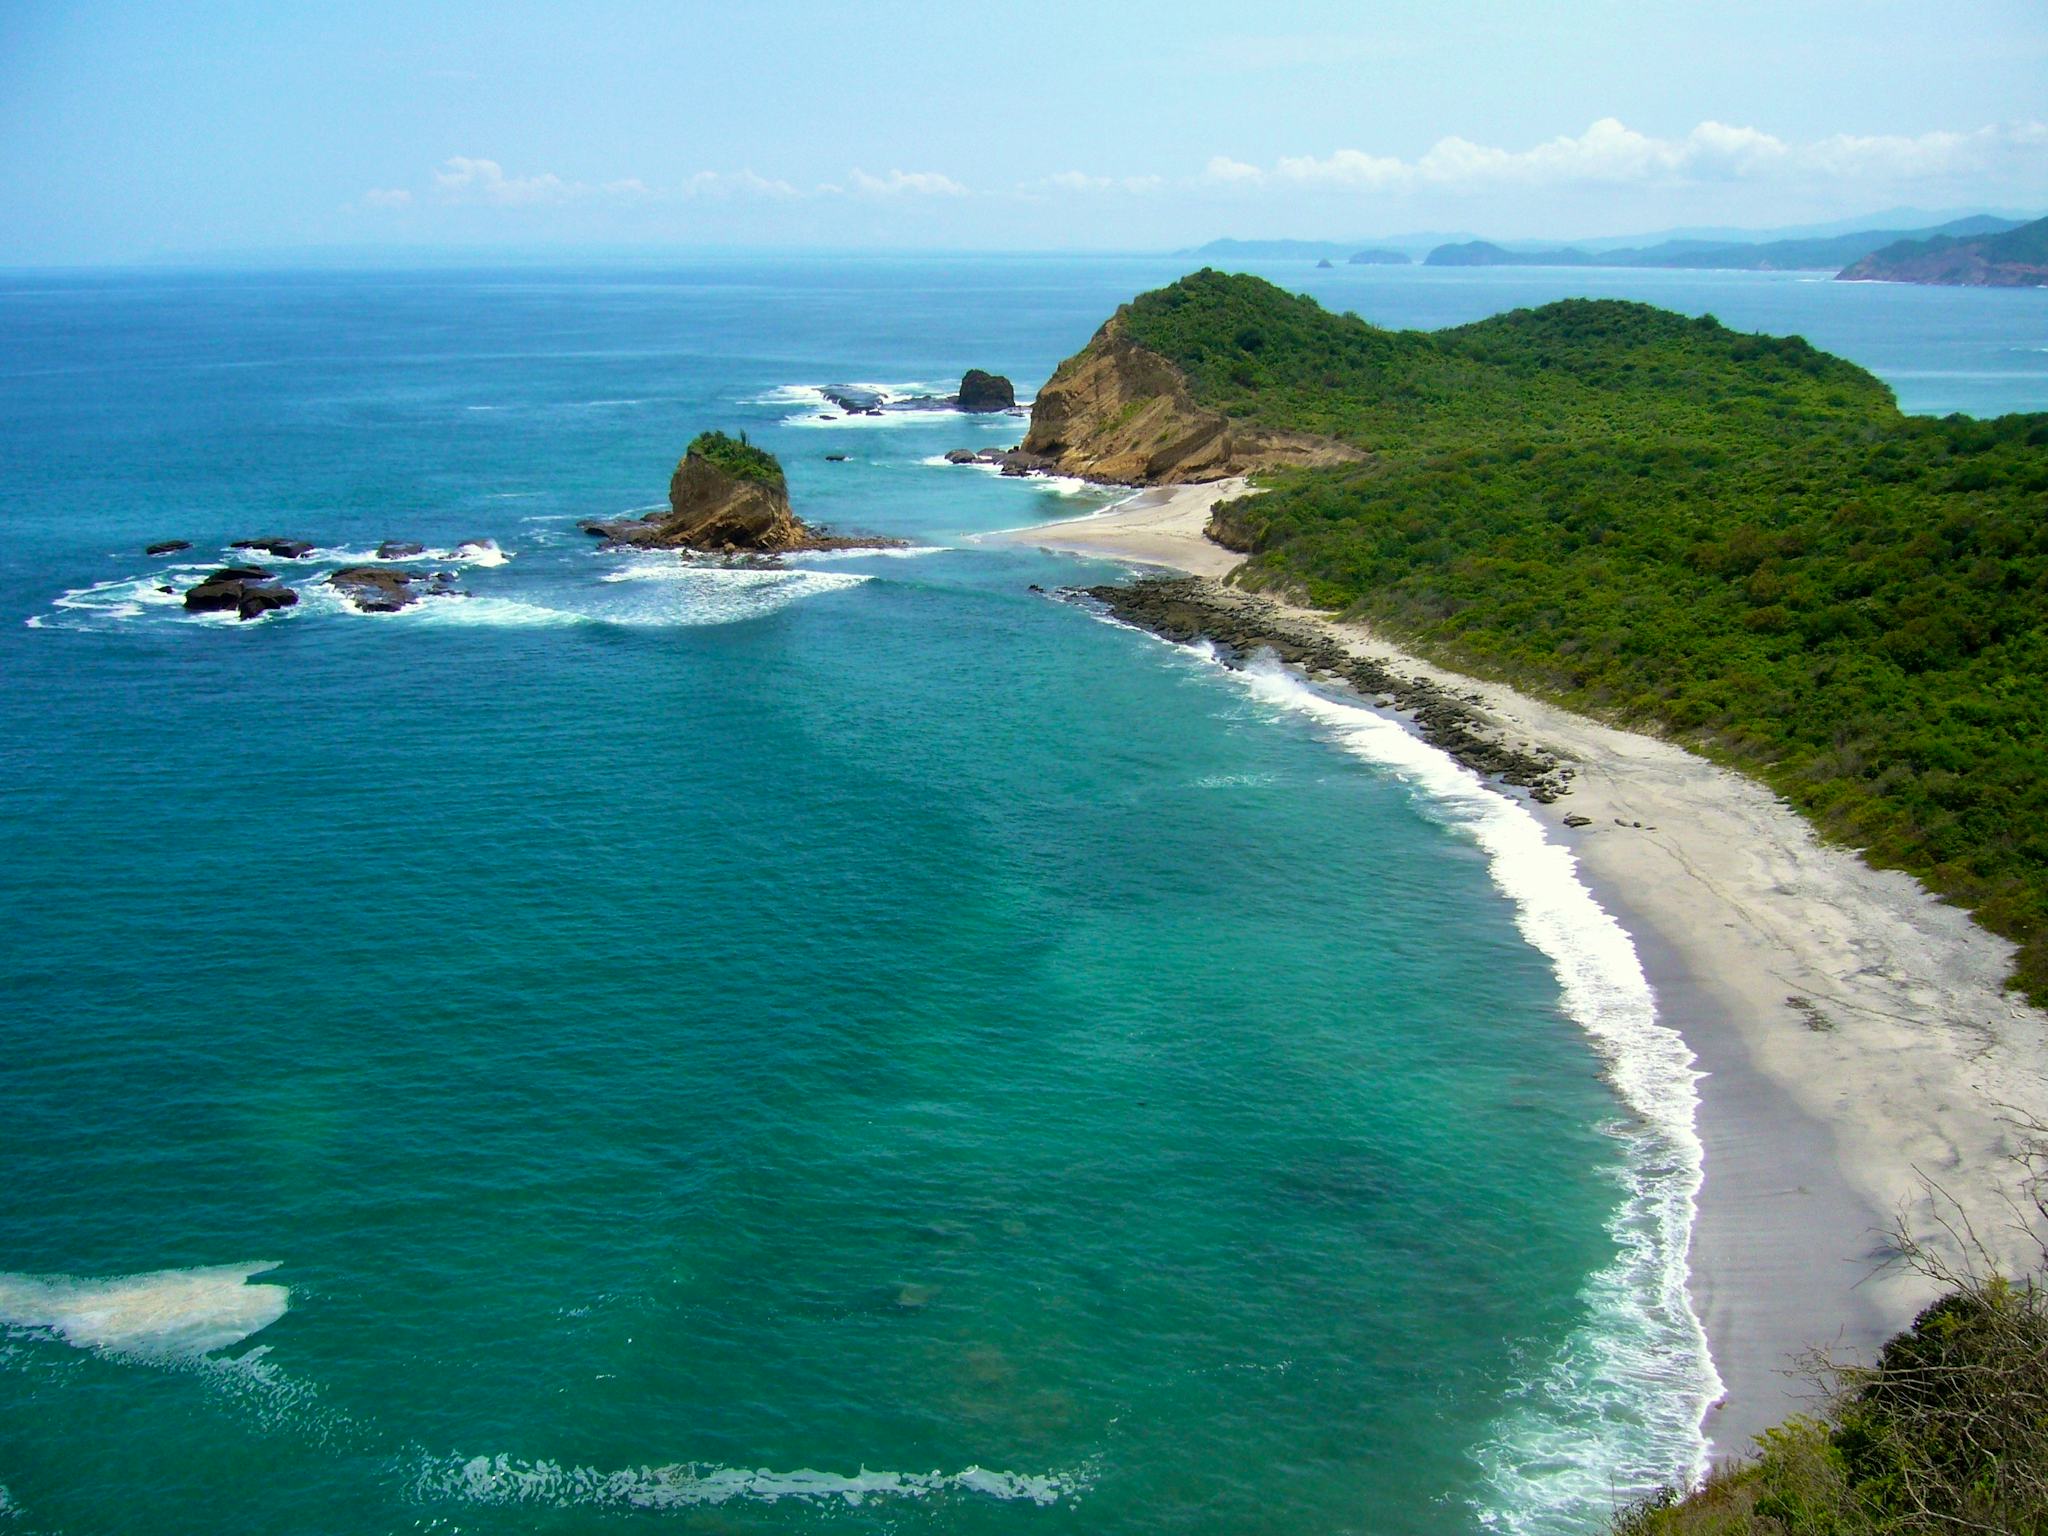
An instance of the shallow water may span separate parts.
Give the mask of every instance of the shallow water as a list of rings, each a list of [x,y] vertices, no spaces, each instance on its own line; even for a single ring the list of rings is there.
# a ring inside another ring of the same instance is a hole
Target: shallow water
[[[1013,442],[1022,423],[939,414],[818,422],[817,385],[878,380],[913,393],[984,365],[1032,389],[1117,303],[1185,262],[736,262],[641,270],[9,278],[0,284],[0,695],[5,1007],[0,1010],[0,1508],[32,1530],[574,1530],[654,1520],[708,1529],[1462,1531],[1599,1529],[1613,1493],[1691,1469],[1707,1369],[1676,1281],[1697,1158],[1683,1050],[1655,1025],[1632,953],[1526,817],[1375,716],[1270,673],[1236,674],[1028,590],[1111,576],[1112,566],[973,542],[975,531],[1093,510],[1101,499],[928,463],[948,448]],[[1808,336],[1885,371],[1914,409],[2048,405],[2040,298],[1656,273],[1611,275],[1622,291]],[[913,540],[917,550],[738,567],[594,551],[574,521],[654,504],[682,442],[716,424],[779,452],[807,517]],[[456,572],[463,594],[390,616],[358,615],[302,575],[300,607],[251,624],[187,615],[154,587],[204,572],[233,538],[275,533],[319,540],[316,573],[403,537],[442,551],[486,535],[510,558],[410,562]],[[1314,271],[1271,271],[1386,324],[1444,324],[1610,281],[1602,273]],[[171,536],[198,547],[161,564],[138,551]]]

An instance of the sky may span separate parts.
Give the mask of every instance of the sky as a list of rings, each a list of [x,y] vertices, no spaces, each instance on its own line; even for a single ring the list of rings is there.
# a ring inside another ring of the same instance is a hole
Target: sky
[[[270,1],[6,0],[0,7],[0,264],[88,264],[277,253],[679,248],[1172,250],[1222,236],[1356,241],[1426,230],[1515,239],[1621,236],[1690,226],[1784,227],[1902,208],[2048,214],[2048,3],[1992,0],[1949,6],[1879,0],[1382,0],[981,5],[750,0],[543,4],[514,0]]]

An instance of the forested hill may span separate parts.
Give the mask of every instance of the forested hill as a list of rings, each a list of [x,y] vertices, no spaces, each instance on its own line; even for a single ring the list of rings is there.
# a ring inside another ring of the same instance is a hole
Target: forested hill
[[[1125,336],[1177,366],[1198,403],[1261,426],[1331,435],[1370,452],[1363,463],[1273,476],[1269,492],[1222,508],[1215,531],[1251,557],[1240,580],[1299,589],[1320,605],[1363,615],[1441,660],[1516,683],[1626,724],[1663,729],[1759,776],[1876,864],[1906,868],[2022,946],[2017,979],[2037,1002],[2048,993],[2048,415],[1933,419],[1904,416],[1878,379],[1797,339],[1738,334],[1716,323],[1617,301],[1566,301],[1436,333],[1384,331],[1252,278],[1204,271],[1136,299],[1121,312]]]

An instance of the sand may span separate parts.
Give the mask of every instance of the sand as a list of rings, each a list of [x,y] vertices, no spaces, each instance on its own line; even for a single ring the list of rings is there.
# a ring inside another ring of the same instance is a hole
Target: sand
[[[1699,1058],[1705,1181],[1691,1245],[1691,1292],[1728,1392],[1705,1425],[1718,1457],[1745,1450],[1757,1431],[1812,1403],[1795,1361],[1812,1348],[1863,1359],[1936,1291],[1929,1279],[1889,1260],[1897,1227],[1941,1240],[1964,1225],[2007,1270],[2034,1268],[2042,1253],[2020,1220],[2017,1116],[2048,1121],[2048,1017],[2002,989],[2012,949],[1902,874],[1871,869],[1849,850],[1823,845],[1802,818],[1765,787],[1660,739],[1615,729],[1507,688],[1437,669],[1359,627],[1315,616],[1352,650],[1476,696],[1503,735],[1550,749],[1576,766],[1572,791],[1552,806],[1531,806],[1578,858],[1582,877],[1635,938],[1665,1022],[1678,1029]],[[990,536],[1221,578],[1240,560],[1201,536],[1212,504],[1248,488],[1238,482],[1145,491],[1100,515]]]

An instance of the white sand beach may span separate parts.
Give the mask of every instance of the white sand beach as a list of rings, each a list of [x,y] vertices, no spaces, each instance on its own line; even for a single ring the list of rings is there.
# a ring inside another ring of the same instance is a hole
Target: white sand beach
[[[1691,1290],[1728,1393],[1706,1424],[1718,1456],[1745,1450],[1756,1432],[1801,1408],[1810,1389],[1792,1370],[1795,1357],[1814,1347],[1864,1357],[1934,1293],[1925,1279],[1886,1260],[1895,1226],[1933,1237],[1964,1222],[2008,1270],[2034,1267],[2041,1255],[2019,1224],[2016,1115],[2048,1119],[2048,1017],[2001,988],[2012,949],[1900,873],[1872,870],[1849,850],[1823,845],[1803,819],[1764,786],[1662,740],[1612,728],[1502,686],[1438,669],[1357,627],[1314,616],[1354,651],[1474,696],[1505,736],[1548,748],[1576,766],[1571,793],[1537,811],[1578,858],[1587,883],[1634,936],[1665,1022],[1678,1029],[1699,1058],[1705,1182],[1691,1247]],[[1145,491],[1100,515],[992,536],[1220,578],[1240,561],[1201,534],[1214,502],[1247,489],[1237,481]]]

